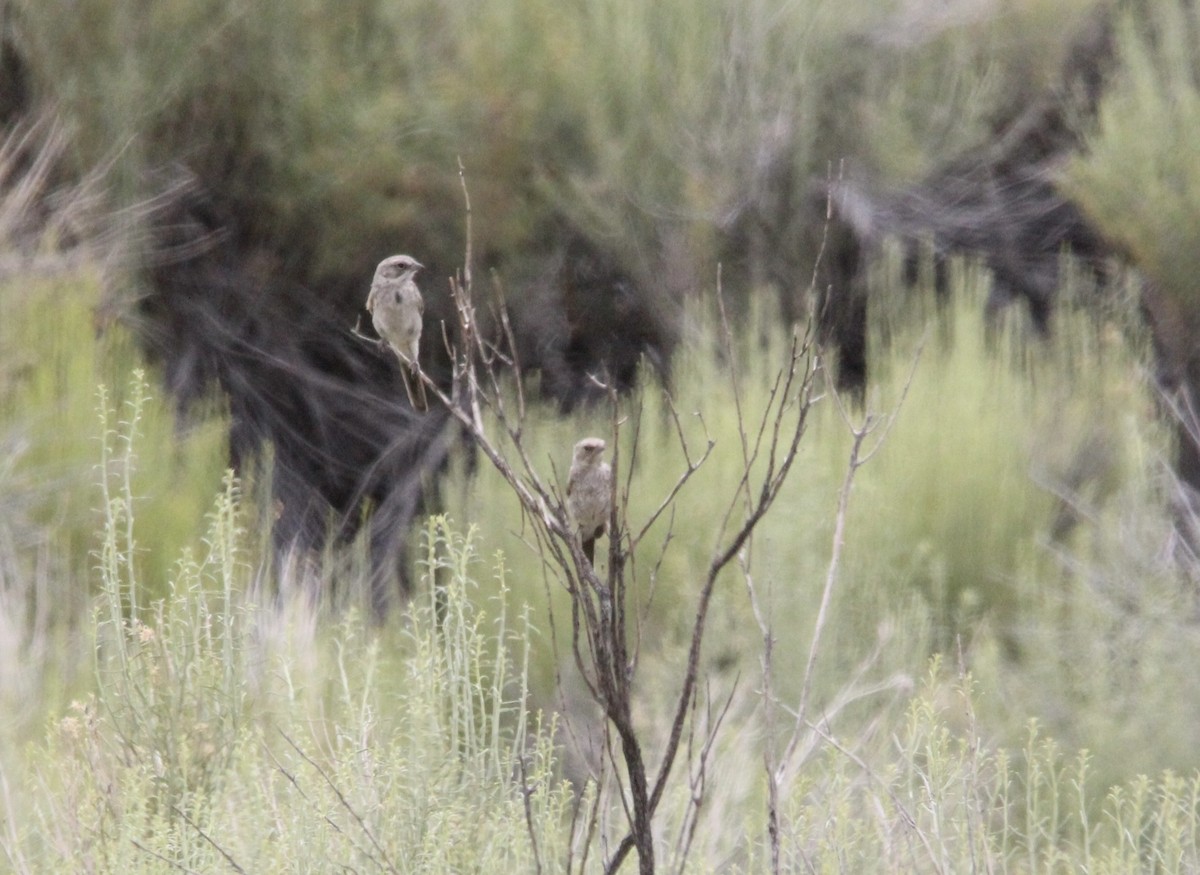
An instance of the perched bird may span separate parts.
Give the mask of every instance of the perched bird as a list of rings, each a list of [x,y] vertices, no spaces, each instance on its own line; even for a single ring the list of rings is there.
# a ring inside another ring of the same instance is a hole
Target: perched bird
[[[612,471],[610,465],[601,459],[607,444],[602,438],[588,437],[575,444],[567,485],[567,511],[580,539],[583,551],[589,562],[594,564],[595,539],[605,533],[611,508]]]
[[[424,385],[418,373],[419,342],[422,329],[423,300],[414,278],[423,265],[408,255],[393,255],[381,261],[376,270],[366,304],[376,331],[397,355],[402,365],[401,369],[406,392],[414,409],[425,411],[427,405]]]

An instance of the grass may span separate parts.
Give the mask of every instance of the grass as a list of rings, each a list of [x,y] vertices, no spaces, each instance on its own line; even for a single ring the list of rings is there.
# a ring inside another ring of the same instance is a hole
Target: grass
[[[383,866],[386,870],[494,871],[499,865],[529,871],[533,852],[526,826],[540,836],[539,852],[561,856],[571,794],[552,773],[551,724],[525,711],[522,673],[509,664],[509,647],[519,653],[520,623],[509,632],[504,613],[489,615],[474,606],[463,571],[473,563],[469,543],[430,520],[426,562],[447,567],[449,610],[436,622],[431,598],[412,605],[405,623],[385,637],[373,635],[353,616],[316,628],[315,617],[286,616],[254,596],[256,569],[248,552],[237,487],[231,479],[213,509],[209,536],[197,551],[184,553],[171,580],[171,594],[156,602],[145,621],[128,619],[123,609],[133,585],[120,552],[107,554],[90,638],[95,687],[51,720],[44,740],[19,758],[5,750],[6,856],[14,871],[107,871],[212,870],[232,865],[248,872],[307,866]],[[109,541],[120,541],[125,526],[121,513],[108,516]],[[511,783],[514,773],[526,776],[529,805]],[[12,794],[15,787],[37,787],[33,796]]]
[[[153,457],[155,408],[140,374],[135,374],[118,417],[105,398],[92,443],[101,446],[99,532],[84,616],[67,636],[59,627],[28,629],[36,653],[50,650],[40,635],[72,646],[40,666],[26,654],[20,675],[28,708],[39,699],[38,732],[10,718],[0,734],[0,773],[4,794],[5,857],[12,871],[156,871],[162,867],[206,872],[237,859],[247,872],[337,860],[358,868],[372,860],[401,868],[444,865],[447,872],[530,866],[526,824],[559,826],[571,796],[550,771],[552,724],[526,712],[523,673],[509,659],[521,651],[523,621],[508,628],[502,601],[494,615],[475,609],[467,573],[477,565],[467,540],[431,519],[427,533],[426,568],[444,568],[449,608],[435,623],[430,586],[407,620],[380,636],[355,616],[322,613],[301,575],[278,574],[267,584],[261,537],[250,528],[259,514],[230,474],[207,514],[207,533],[188,544],[161,578],[139,561],[140,514],[154,508],[135,491],[141,483],[125,476]],[[530,784],[530,807],[505,784],[519,768]],[[550,833],[539,846],[548,854],[562,851]],[[192,442],[179,450],[202,457],[205,448]],[[68,605],[58,605],[59,620],[71,619]],[[62,584],[84,579],[60,572]],[[65,674],[75,681],[55,693]]]
[[[137,620],[124,612],[133,585],[122,549],[102,553],[93,622],[82,630],[91,691],[49,714],[44,735],[24,746],[0,746],[1,849],[12,871],[207,871],[230,867],[248,871],[342,867],[455,872],[577,867],[596,872],[602,847],[619,836],[619,801],[601,794],[597,830],[587,835],[572,812],[595,799],[596,784],[568,784],[555,721],[530,708],[528,668],[538,641],[527,618],[507,611],[504,587],[490,597],[477,579],[513,580],[499,564],[482,561],[475,539],[434,518],[425,527],[422,567],[447,586],[440,602],[427,585],[394,627],[372,630],[356,615],[322,616],[298,581],[280,580],[284,599],[264,593],[256,538],[244,528],[254,515],[229,477],[210,514],[208,535],[180,556],[167,592]],[[846,866],[893,871],[985,871],[1188,872],[1200,862],[1196,817],[1199,781],[1173,772],[1098,782],[1093,754],[1065,749],[1032,720],[1012,747],[995,744],[981,705],[988,682],[932,660],[904,690],[893,690],[894,706],[862,721],[828,710],[783,787],[780,830],[784,872]],[[664,865],[696,872],[766,869],[761,694],[751,682],[738,685],[715,751],[695,841],[685,855],[687,783],[677,780],[668,794],[659,839]],[[129,496],[117,496],[104,517],[105,543],[122,544]],[[652,671],[643,676],[647,729],[655,731],[654,689],[665,680]],[[780,652],[796,646],[778,624]]]

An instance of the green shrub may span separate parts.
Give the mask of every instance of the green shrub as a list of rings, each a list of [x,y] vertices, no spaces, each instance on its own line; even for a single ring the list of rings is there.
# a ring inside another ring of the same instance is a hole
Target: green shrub
[[[953,650],[953,639],[989,613],[1001,632],[1021,625],[1022,578],[1054,579],[1059,576],[1048,547],[1057,538],[1070,538],[1079,512],[1090,513],[1109,505],[1119,484],[1138,482],[1147,475],[1145,456],[1169,449],[1163,432],[1155,420],[1153,387],[1148,383],[1148,346],[1140,329],[1131,296],[1090,300],[1085,308],[1075,297],[1095,290],[1065,287],[1048,338],[1032,332],[1015,306],[989,323],[983,314],[991,278],[979,266],[961,262],[951,269],[949,300],[936,303],[931,290],[906,291],[886,267],[874,282],[878,306],[872,338],[876,380],[869,392],[873,405],[887,410],[908,391],[892,432],[878,459],[863,475],[850,555],[864,561],[863,574],[889,573],[894,585],[915,585],[932,609],[942,649]]]
[[[746,204],[782,183],[768,174],[784,167],[794,185],[785,212],[798,210],[806,181],[848,158],[894,181],[913,179],[986,136],[990,118],[1024,99],[1026,89],[1049,81],[1089,0],[1026,3],[1013,10],[944,21],[891,3],[809,1],[776,7],[763,3],[591,0],[566,6],[541,0],[490,0],[463,8],[429,0],[287,3],[266,9],[238,0],[162,0],[148,9],[134,0],[16,0],[8,27],[29,71],[36,106],[52,107],[69,125],[78,175],[108,163],[127,203],[144,198],[158,168],[183,161],[239,223],[240,240],[279,258],[279,268],[310,281],[368,276],[380,253],[404,249],[449,273],[463,249],[457,157],[468,167],[481,259],[528,273],[525,255],[553,240],[566,223],[652,286],[658,248],[669,233],[684,232],[697,278],[710,267],[713,233]]]
[[[1121,65],[1101,104],[1097,125],[1088,138],[1085,152],[1069,164],[1063,183],[1065,189],[1081,206],[1106,237],[1123,247],[1133,261],[1194,319],[1199,303],[1195,280],[1200,263],[1194,219],[1200,209],[1200,158],[1192,147],[1200,135],[1200,59],[1195,48],[1200,26],[1193,4],[1171,0],[1148,0],[1133,4],[1121,17],[1116,39]]]
[[[97,385],[109,386],[100,401],[102,432],[110,440],[103,482],[113,490],[128,488],[139,504],[134,556],[147,596],[163,595],[168,571],[201,522],[227,461],[227,421],[215,410],[199,411],[190,424],[178,423],[173,405],[150,396],[144,373],[134,370],[142,365],[128,333],[119,326],[96,327],[101,280],[86,270],[39,279],[17,277],[0,283],[0,299],[4,304],[4,348],[14,353],[3,362],[0,403],[10,455],[1,500],[12,509],[9,525],[23,527],[31,549],[40,544],[54,551],[54,575],[62,589],[51,596],[60,610],[89,596],[85,586],[73,591],[72,581],[82,578],[93,562],[88,555],[100,546],[93,540],[104,508],[98,508],[94,484],[97,440]],[[134,442],[143,450],[133,454]]]

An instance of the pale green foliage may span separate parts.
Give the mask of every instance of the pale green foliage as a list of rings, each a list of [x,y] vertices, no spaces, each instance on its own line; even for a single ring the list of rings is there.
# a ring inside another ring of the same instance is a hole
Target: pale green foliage
[[[98,546],[93,540],[100,521],[93,493],[97,458],[96,395],[98,384],[113,387],[104,395],[102,432],[115,438],[104,482],[124,482],[140,503],[135,561],[151,581],[159,580],[194,536],[227,460],[226,424],[217,410],[199,411],[189,424],[181,424],[166,399],[149,396],[145,374],[131,381],[130,371],[145,367],[127,329],[117,324],[101,324],[101,279],[88,268],[42,279],[17,277],[0,284],[0,300],[6,314],[0,329],[6,354],[0,364],[0,413],[5,425],[0,435],[7,456],[2,496],[8,522],[43,528],[42,538],[52,542],[56,553],[77,563],[63,571],[84,572],[86,552]],[[135,440],[142,451],[135,456],[131,449]]]
[[[1074,533],[1078,515],[1094,518],[1111,508],[1118,485],[1143,482],[1170,447],[1155,417],[1153,389],[1148,380],[1146,341],[1136,329],[1133,298],[1093,305],[1090,313],[1074,304],[1069,284],[1048,338],[1033,335],[1015,307],[989,325],[982,316],[990,279],[979,266],[957,263],[951,269],[949,301],[936,304],[932,289],[906,290],[886,265],[873,282],[878,302],[872,338],[874,385],[869,394],[873,406],[888,410],[909,389],[888,442],[861,480],[850,555],[865,575],[889,568],[892,586],[915,585],[933,610],[941,648],[951,648],[954,636],[969,631],[973,621],[990,614],[1000,633],[1008,635],[1021,625],[1021,580],[1032,577],[1049,585],[1061,575],[1052,562],[1048,542]]]
[[[991,611],[1003,611],[996,619],[1003,630],[1013,623],[1013,576],[1037,551],[1037,537],[1047,531],[1054,497],[1031,481],[1031,463],[1039,422],[1058,402],[1045,394],[1068,395],[1078,388],[1070,375],[1057,369],[1043,350],[1027,347],[1028,340],[1002,330],[989,342],[981,313],[987,277],[977,270],[955,277],[956,297],[940,312],[911,299],[912,312],[894,324],[890,347],[879,357],[877,405],[896,405],[911,378],[909,390],[890,437],[872,468],[864,471],[852,530],[851,559],[864,574],[883,567],[891,570],[891,587],[915,586],[932,609],[939,648],[952,649],[955,635],[969,631],[972,620]],[[1064,423],[1062,438],[1073,440],[1073,431]]]
[[[0,360],[0,573],[5,597],[0,600],[0,696],[8,729],[18,732],[39,720],[43,697],[66,696],[78,682],[78,641],[69,631],[86,618],[93,589],[89,581],[107,508],[94,487],[99,476],[112,495],[123,495],[138,514],[122,518],[126,562],[137,576],[142,603],[166,593],[165,579],[184,546],[193,542],[227,462],[226,421],[218,414],[183,425],[163,398],[149,396],[145,376],[128,377],[141,363],[124,328],[109,324],[98,337],[96,318],[101,282],[90,268],[42,277],[12,277],[0,282],[0,347],[5,351]],[[103,395],[103,425],[96,420],[97,385],[115,387]],[[108,450],[98,476],[98,435],[104,434]]]
[[[535,856],[551,872],[588,853],[588,871],[598,871],[604,848],[623,834],[621,804],[608,790],[586,782],[580,812],[599,799],[599,830],[586,838],[564,771],[579,772],[557,726],[531,710],[527,669],[546,636],[511,618],[505,581],[519,579],[498,558],[490,570],[478,560],[477,532],[464,537],[439,517],[425,527],[422,592],[392,629],[368,629],[353,611],[338,618],[317,607],[310,567],[265,568],[237,482],[229,476],[211,514],[208,535],[176,563],[165,599],[135,595],[128,531],[138,506],[119,476],[108,492],[93,623],[81,630],[92,690],[67,707],[53,707],[44,738],[19,748],[0,735],[1,849],[12,871],[215,871],[235,864],[244,870],[533,871]],[[849,578],[860,590],[837,602],[835,628],[822,652],[820,732],[800,727],[800,742],[780,788],[780,836],[784,871],[835,870],[849,865],[868,871],[1124,872],[1152,861],[1156,872],[1187,872],[1199,864],[1196,813],[1200,787],[1192,777],[1097,779],[1094,757],[1069,751],[1021,715],[1014,680],[1027,670],[990,654],[981,631],[969,654],[983,674],[975,679],[925,664],[914,643],[881,628],[876,652],[864,658],[858,626],[889,614],[910,633],[916,614],[874,598],[862,579]],[[657,834],[663,865],[694,871],[765,871],[768,857],[761,747],[764,737],[762,690],[713,666],[696,712],[698,743],[732,695],[703,778],[705,798],[691,841],[687,804],[699,771],[679,768],[664,800]],[[643,634],[658,640],[638,669],[638,723],[652,755],[665,734],[667,706],[680,659],[663,617],[652,611]],[[776,582],[766,594],[776,637],[776,669],[796,661],[810,620]],[[1084,716],[1112,707],[1123,686],[1166,688],[1152,670],[1171,654],[1142,648],[1136,678],[1118,677],[1119,662],[1083,655],[1111,693]],[[718,648],[735,646],[754,659],[761,644],[731,623],[711,630]],[[1103,641],[1078,630],[1062,637],[1021,636],[1039,658],[1068,642]],[[793,520],[756,544],[754,563],[770,566],[770,553],[797,531]],[[994,744],[997,694],[1018,725],[1008,749]],[[133,431],[108,436],[106,454],[137,453]],[[736,578],[722,605],[749,624]],[[592,712],[567,705],[574,733],[591,732]],[[661,602],[687,599],[686,583],[663,581]],[[1150,643],[1183,640],[1160,617]],[[1124,604],[1151,621],[1150,605],[1129,591]],[[141,387],[133,385],[128,421],[136,421]],[[794,697],[785,682],[775,691],[785,709]],[[739,379],[760,379],[749,357]],[[491,595],[473,581],[491,577],[498,584]],[[1039,605],[1034,628],[1055,619]],[[756,572],[756,585],[765,591],[772,576]],[[814,423],[814,441],[835,422]],[[784,715],[779,741],[792,733]],[[565,690],[575,669],[563,665]]]
[[[552,726],[527,717],[523,673],[509,665],[509,649],[519,651],[523,624],[510,632],[503,609],[490,616],[474,604],[469,576],[476,564],[469,542],[435,519],[428,524],[426,568],[441,570],[443,611],[436,617],[433,598],[411,605],[402,628],[387,636],[372,635],[353,617],[315,629],[312,608],[288,611],[258,594],[235,481],[228,477],[201,550],[184,554],[171,578],[171,593],[130,620],[126,612],[137,583],[130,577],[124,530],[132,507],[122,495],[110,501],[94,628],[95,690],[50,722],[46,739],[19,763],[6,748],[3,758],[5,786],[32,788],[6,797],[4,850],[15,871],[215,871],[234,861],[246,871],[379,865],[393,871],[529,871],[532,867],[531,829],[542,854],[561,859],[565,853],[572,794],[552,776]],[[298,587],[287,594],[304,602]]]
[[[1200,272],[1200,243],[1197,239],[1195,218],[1200,212],[1200,158],[1194,146],[1200,139],[1200,61],[1196,49],[1200,35],[1200,25],[1194,5],[1182,0],[1147,0],[1135,4],[1122,16],[1117,36],[1121,66],[1101,105],[1098,124],[1088,139],[1086,152],[1069,164],[1063,186],[1107,237],[1121,245],[1146,273],[1193,314],[1198,305],[1196,277]]]
[[[971,666],[986,694],[978,702],[982,722],[998,725],[1010,720],[1014,701],[1025,703],[1028,713],[1041,715],[1044,728],[1068,749],[1089,749],[1095,789],[1140,773],[1152,774],[1167,768],[1188,776],[1197,768],[1194,728],[1200,718],[1200,686],[1192,667],[1200,657],[1200,633],[1195,626],[1195,564],[1172,552],[1179,546],[1167,497],[1170,481],[1161,459],[1149,456],[1139,476],[1120,480],[1108,502],[1085,502],[1085,519],[1069,543],[1049,549],[1057,573],[1022,574],[1015,583],[1023,614],[1019,632],[1021,667],[1016,672],[994,653],[974,652]]]

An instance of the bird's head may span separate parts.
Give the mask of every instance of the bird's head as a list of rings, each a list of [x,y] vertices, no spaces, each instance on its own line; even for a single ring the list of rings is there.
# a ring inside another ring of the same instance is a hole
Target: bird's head
[[[422,264],[408,255],[401,254],[388,257],[379,263],[376,272],[376,278],[395,279],[402,279],[412,277],[423,268]]]
[[[578,442],[574,448],[574,460],[585,463],[592,463],[599,459],[603,454],[606,447],[606,443],[603,439],[595,437],[588,437]]]

